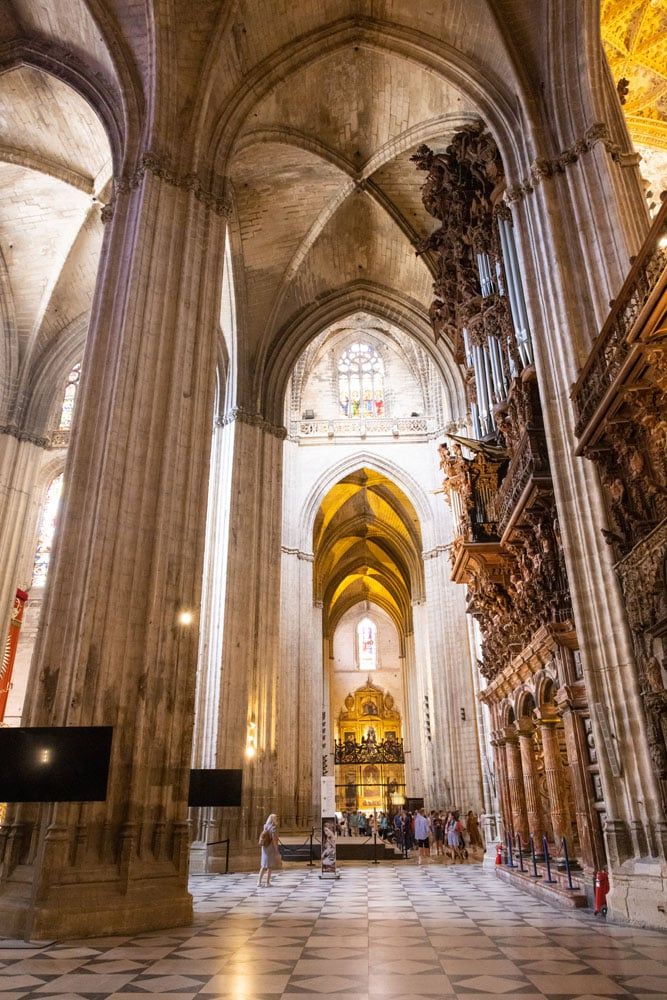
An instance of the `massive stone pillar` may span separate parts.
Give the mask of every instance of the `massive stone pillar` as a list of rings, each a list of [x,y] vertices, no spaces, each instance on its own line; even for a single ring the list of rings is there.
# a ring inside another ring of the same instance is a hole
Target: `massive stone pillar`
[[[529,827],[522,769],[522,755],[516,730],[512,727],[507,727],[505,731],[505,745],[507,768],[507,776],[512,823],[512,835],[519,833],[522,843],[527,843],[529,838]]]
[[[280,771],[278,781],[279,805],[283,827],[291,827],[302,830],[318,823],[316,808],[319,799],[322,770],[322,725],[327,722],[329,754],[333,752],[333,724],[327,683],[325,691],[322,657],[322,608],[315,606],[313,599],[313,553],[284,547],[282,555],[281,610],[281,657],[278,705],[281,745],[279,749]],[[323,720],[325,710],[328,716]]]
[[[216,768],[218,764],[218,739],[220,715],[220,689],[229,539],[229,519],[234,433],[234,425],[217,419],[213,430],[212,441],[202,599],[201,606],[192,764],[193,768]],[[203,872],[209,869],[211,851],[207,845],[221,840],[222,809],[198,808],[191,815],[193,826],[191,832],[190,871]]]
[[[543,835],[545,831],[539,790],[537,768],[533,739],[534,735],[534,726],[531,720],[522,717],[516,724],[521,760],[528,826],[529,832],[532,836],[536,847],[541,844]]]
[[[609,526],[601,486],[593,464],[575,456],[575,413],[570,393],[602,324],[649,226],[634,161],[606,140],[604,127],[595,125],[579,142],[580,155],[562,159],[565,165],[542,174],[538,184],[510,189],[529,313],[533,330],[537,371],[559,519],[606,806],[605,841],[612,874],[611,910],[618,918],[667,926],[663,911],[666,826],[655,775],[651,763],[632,644],[610,548],[602,540],[600,530]]]
[[[205,196],[150,157],[128,184],[119,185],[113,217],[105,235],[80,392],[77,434],[68,455],[61,525],[54,551],[44,612],[30,679],[25,720],[30,725],[113,725],[112,757],[106,802],[15,807],[3,832],[0,930],[4,935],[48,938],[124,932],[187,923],[191,918],[191,899],[187,890],[187,804],[197,647],[196,615],[200,600],[211,419],[213,404],[223,230],[222,207],[211,193]],[[179,625],[179,611],[193,610],[195,625]]]
[[[226,416],[234,429],[224,621],[218,709],[217,758],[219,768],[243,768],[243,805],[241,810],[225,809],[221,834],[231,836],[233,851],[255,842],[269,812],[276,812],[283,824],[293,806],[281,798],[290,747],[297,735],[278,711],[284,689],[280,666],[280,620],[282,473],[283,430],[268,424],[261,416],[239,407]]]

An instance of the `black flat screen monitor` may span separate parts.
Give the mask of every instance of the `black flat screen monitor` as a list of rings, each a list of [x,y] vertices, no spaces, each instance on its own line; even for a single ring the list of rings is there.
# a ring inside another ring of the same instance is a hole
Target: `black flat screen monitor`
[[[0,802],[66,802],[102,801],[106,799],[112,737],[112,727],[22,727],[0,729]]]
[[[188,804],[192,807],[241,807],[242,777],[242,769],[193,769],[190,773],[189,797]]]

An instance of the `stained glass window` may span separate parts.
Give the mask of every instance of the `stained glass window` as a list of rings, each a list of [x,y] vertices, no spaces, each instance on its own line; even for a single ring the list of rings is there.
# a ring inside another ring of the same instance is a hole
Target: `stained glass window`
[[[45,585],[47,576],[63,485],[63,475],[61,474],[50,483],[39,521],[38,540],[33,569],[32,582],[32,587],[41,587]]]
[[[71,426],[75,403],[81,371],[81,366],[78,362],[72,369],[68,376],[64,393],[59,429],[69,429]]]
[[[377,666],[377,629],[375,623],[368,618],[364,618],[359,623],[357,628],[358,661],[360,670],[375,670]]]
[[[358,342],[349,346],[342,354],[338,362],[339,388],[339,402],[342,414],[349,417],[372,417],[384,415],[383,365],[378,353],[368,343]]]

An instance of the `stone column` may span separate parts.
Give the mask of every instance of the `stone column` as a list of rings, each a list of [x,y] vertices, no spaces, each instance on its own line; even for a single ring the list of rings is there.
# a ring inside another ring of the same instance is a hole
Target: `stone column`
[[[598,870],[605,864],[606,860],[599,819],[595,806],[595,801],[589,769],[589,754],[584,723],[585,711],[585,696],[582,682],[561,689],[557,695],[557,701],[563,720],[568,760],[573,789],[577,828],[583,865],[593,870]]]
[[[279,716],[280,690],[290,682],[280,674],[282,458],[284,430],[267,423],[260,415],[239,407],[226,416],[234,429],[224,621],[218,713],[217,756],[219,768],[243,768],[242,810],[225,809],[221,835],[232,837],[232,850],[256,845],[258,834],[269,812],[276,812],[283,823],[292,813],[292,804],[282,800],[280,775],[291,743],[297,738],[291,721]],[[246,752],[250,741],[254,745],[252,756]]]
[[[213,407],[224,220],[216,197],[189,190],[187,181],[162,170],[152,158],[116,196],[113,219],[105,234],[80,391],[77,433],[68,454],[62,519],[52,561],[40,633],[34,656],[24,720],[31,725],[109,725],[114,728],[111,764],[106,802],[16,807],[4,829],[0,897],[0,932],[10,937],[47,938],[122,933],[189,923],[193,909],[187,887],[187,800],[194,704],[194,688],[211,423]],[[182,609],[193,611],[194,625],[178,624]]]
[[[512,822],[512,835],[520,834],[522,843],[527,843],[529,838],[529,829],[522,766],[522,756],[517,733],[513,726],[505,728],[505,745],[507,768],[507,776]]]
[[[504,830],[504,834],[514,833],[514,825],[508,776],[507,742],[502,730],[494,733],[491,743],[493,747],[497,786],[497,791]]]
[[[218,766],[218,738],[220,715],[220,692],[229,535],[229,520],[234,431],[233,425],[217,420],[212,435],[208,505],[206,520],[206,540],[200,622],[192,764],[193,768],[214,768]],[[192,811],[192,842],[190,850],[190,872],[204,872],[209,870],[209,859],[221,854],[222,844],[210,850],[206,844],[221,840],[222,809],[200,808]]]
[[[527,817],[529,832],[532,836],[537,850],[542,841],[542,837],[545,831],[543,820],[541,803],[539,791],[537,769],[533,742],[534,726],[531,719],[523,718],[516,722],[521,759]]]
[[[565,786],[565,779],[559,742],[558,729],[560,722],[557,716],[549,716],[543,714],[538,723],[541,729],[542,743],[544,754],[545,775],[549,799],[550,816],[554,834],[554,839],[557,851],[561,851],[563,837],[567,839],[571,854],[572,845],[570,819]]]
[[[624,168],[600,142],[569,165],[519,196],[513,208],[526,300],[529,311],[551,468],[574,612],[598,754],[606,810],[605,839],[612,875],[610,911],[621,920],[639,920],[667,927],[661,908],[664,895],[664,856],[649,858],[651,834],[664,820],[657,781],[650,758],[633,649],[624,605],[615,574],[611,549],[601,540],[601,529],[609,525],[599,477],[592,462],[575,456],[575,412],[570,393],[609,311],[609,301],[616,295],[649,226],[635,170],[625,172],[626,198],[620,199],[615,181]],[[547,247],[553,266],[543,267]]]

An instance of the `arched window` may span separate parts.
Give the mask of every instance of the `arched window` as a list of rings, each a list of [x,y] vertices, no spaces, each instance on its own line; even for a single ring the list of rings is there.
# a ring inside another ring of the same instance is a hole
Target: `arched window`
[[[357,342],[345,349],[338,362],[339,400],[343,415],[351,417],[372,417],[384,415],[383,365],[377,351],[367,343]]]
[[[375,670],[377,666],[377,628],[374,622],[368,618],[364,618],[359,623],[357,627],[357,649],[359,668],[361,670]]]
[[[33,568],[32,587],[43,587],[46,581],[63,485],[63,474],[61,474],[50,483],[40,517],[38,533],[38,541]]]
[[[78,362],[69,373],[66,384],[60,418],[59,429],[69,429],[71,426],[75,403],[81,371],[81,366]]]

